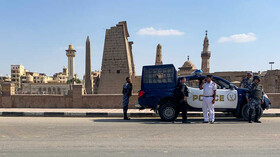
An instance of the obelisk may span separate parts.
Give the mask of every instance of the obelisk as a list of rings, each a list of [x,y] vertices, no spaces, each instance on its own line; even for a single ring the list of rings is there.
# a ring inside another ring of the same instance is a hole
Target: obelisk
[[[157,46],[156,52],[156,56],[155,65],[162,65],[163,64],[162,61],[162,47],[159,43]]]
[[[90,43],[89,36],[87,36],[86,45],[86,65],[85,78],[85,82],[86,94],[93,94],[92,84],[91,71],[91,54]]]

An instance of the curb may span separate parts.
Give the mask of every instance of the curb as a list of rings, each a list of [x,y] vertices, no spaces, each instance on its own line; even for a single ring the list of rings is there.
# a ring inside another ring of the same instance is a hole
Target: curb
[[[123,117],[123,113],[118,113],[100,112],[82,112],[84,113],[78,112],[0,112],[0,116],[5,117]],[[159,117],[159,115],[155,113],[129,113],[127,114],[131,117]],[[263,117],[280,117],[280,113],[265,113],[264,112]],[[229,113],[216,113],[215,116],[218,117],[233,117],[233,115]],[[188,113],[188,116],[193,117],[201,117],[204,115],[201,113]]]

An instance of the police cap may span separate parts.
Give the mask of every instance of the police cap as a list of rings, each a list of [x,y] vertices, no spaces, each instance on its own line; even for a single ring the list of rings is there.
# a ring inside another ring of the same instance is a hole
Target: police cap
[[[259,76],[255,76],[254,75],[253,80],[258,79],[260,82],[260,77]]]
[[[209,74],[207,75],[205,76],[211,78],[214,76]]]
[[[253,75],[250,71],[249,73],[248,71],[247,76],[252,76]]]

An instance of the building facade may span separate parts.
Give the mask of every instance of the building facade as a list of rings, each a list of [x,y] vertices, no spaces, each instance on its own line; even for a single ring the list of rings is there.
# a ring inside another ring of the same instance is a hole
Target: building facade
[[[56,95],[68,95],[68,93],[70,89],[71,85],[70,84],[62,83],[28,83],[24,83],[23,85],[21,94],[46,94],[51,95],[49,94]]]

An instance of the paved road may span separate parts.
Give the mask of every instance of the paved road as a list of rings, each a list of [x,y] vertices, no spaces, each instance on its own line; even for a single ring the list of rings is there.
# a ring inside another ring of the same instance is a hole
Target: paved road
[[[242,156],[246,157],[271,156],[279,156],[280,152],[280,118],[262,118],[263,124],[251,124],[231,118],[218,119],[216,124],[202,124],[200,119],[191,119],[192,124],[182,124],[179,122],[173,123],[162,122],[158,119],[144,118],[140,118],[129,121],[125,121],[113,118],[57,118],[35,117],[0,117],[0,157],[11,156],[26,156],[30,157],[59,156],[71,157],[82,156],[117,156],[121,157],[154,156],[158,157],[169,156],[189,156],[193,157],[197,156],[214,157],[231,157]]]

